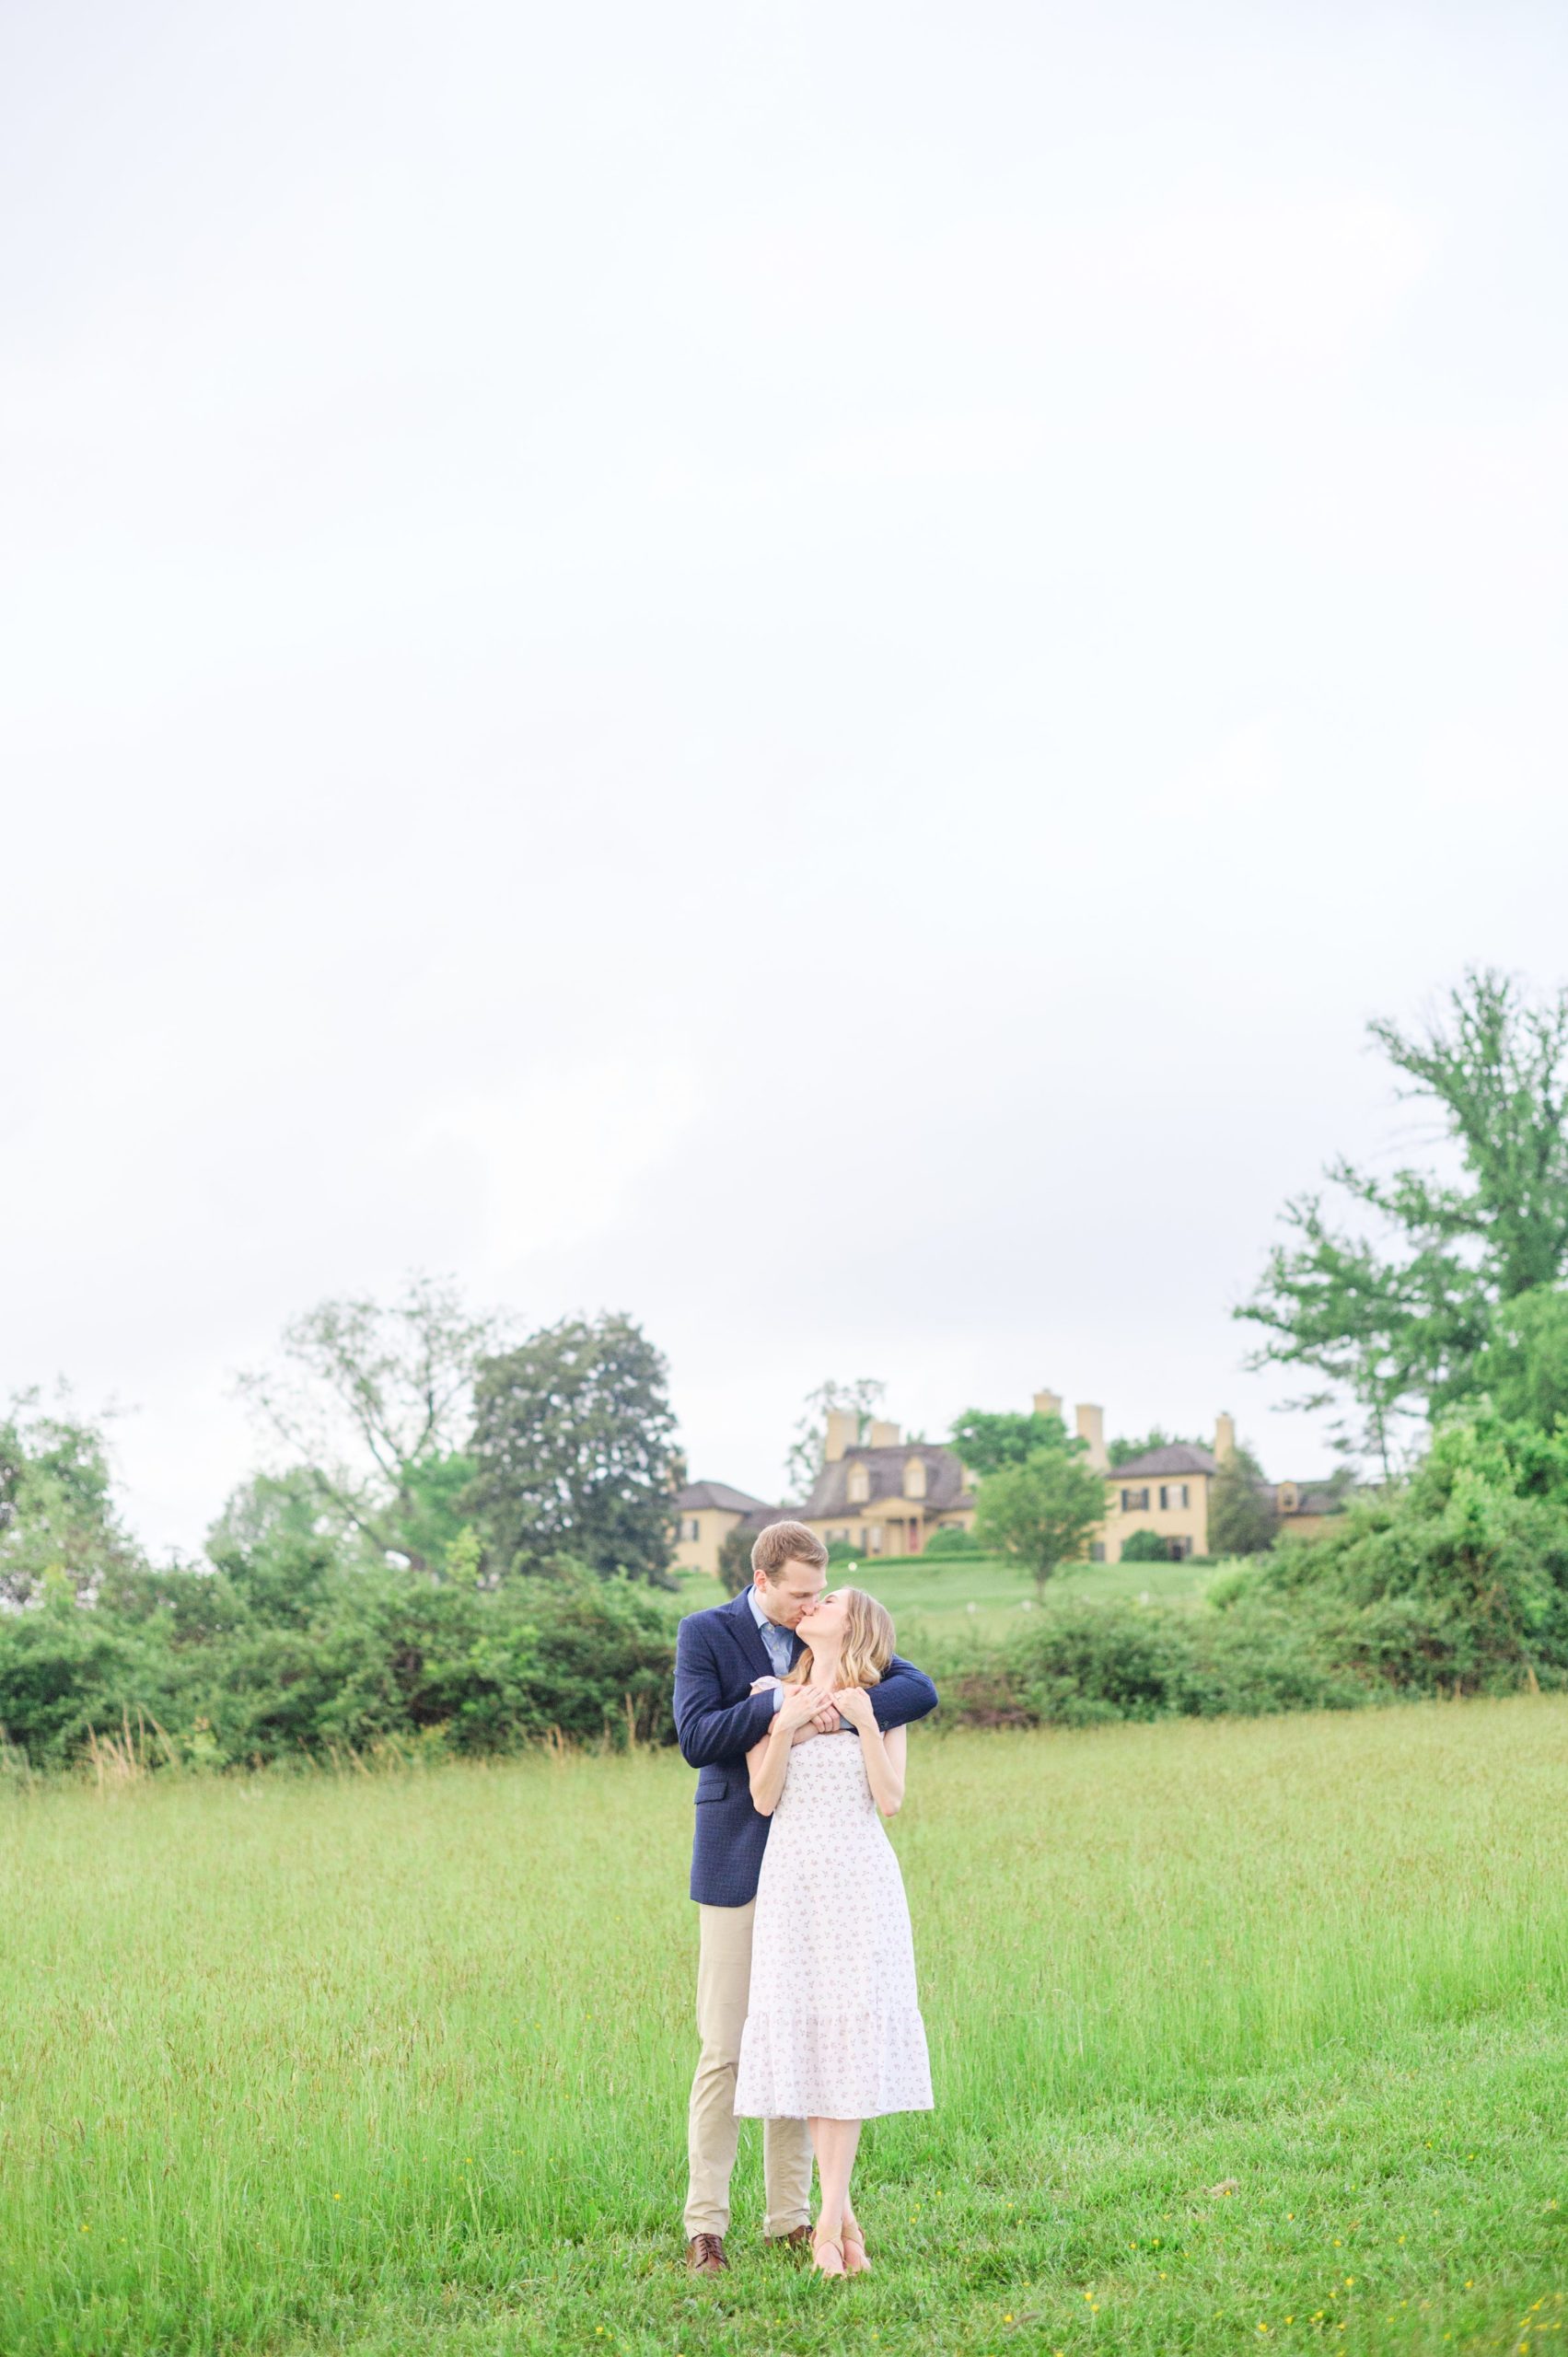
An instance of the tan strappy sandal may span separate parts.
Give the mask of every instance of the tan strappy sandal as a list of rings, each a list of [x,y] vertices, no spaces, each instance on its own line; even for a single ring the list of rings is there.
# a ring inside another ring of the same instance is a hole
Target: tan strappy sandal
[[[857,2222],[846,2220],[842,2228],[844,2262],[846,2276],[872,2271],[872,2265],[866,2254],[865,2238]]]
[[[814,2270],[832,2280],[841,2280],[849,2273],[842,2239],[831,2237],[819,2237],[813,2232],[812,2242]],[[819,2260],[819,2252],[824,2246],[838,2250],[841,2264],[838,2274],[821,2266]]]

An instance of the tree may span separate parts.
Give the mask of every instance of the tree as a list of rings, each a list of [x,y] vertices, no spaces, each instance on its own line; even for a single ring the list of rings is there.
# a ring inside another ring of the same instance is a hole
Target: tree
[[[751,1554],[757,1533],[741,1523],[732,1527],[721,1541],[718,1552],[718,1569],[720,1583],[728,1596],[738,1596],[752,1584],[754,1576]]]
[[[321,1606],[341,1560],[339,1536],[324,1526],[321,1494],[309,1469],[296,1469],[283,1477],[258,1475],[235,1490],[206,1536],[205,1553],[215,1571],[226,1576],[250,1612],[269,1625],[306,1626]]]
[[[668,1401],[667,1363],[636,1325],[624,1316],[605,1314],[593,1322],[569,1318],[537,1334],[517,1348],[482,1361],[475,1386],[475,1420],[470,1448],[475,1469],[465,1501],[502,1575],[536,1571],[553,1555],[572,1554],[606,1577],[619,1573],[668,1585],[673,1524],[670,1471],[675,1419]]]
[[[1143,1436],[1113,1438],[1108,1445],[1109,1466],[1114,1469],[1141,1456],[1176,1446],[1208,1446],[1207,1442],[1170,1434],[1157,1426]]]
[[[1167,1562],[1170,1561],[1170,1549],[1168,1540],[1152,1528],[1141,1527],[1131,1532],[1121,1545],[1120,1560],[1123,1562]]]
[[[857,1418],[857,1441],[863,1440],[871,1416],[885,1396],[886,1385],[877,1379],[859,1378],[844,1385],[830,1377],[806,1397],[796,1436],[785,1457],[785,1486],[804,1497],[810,1490],[824,1461],[827,1416],[831,1412],[850,1412]]]
[[[1389,1477],[1409,1423],[1474,1394],[1496,1309],[1563,1276],[1568,1248],[1568,990],[1532,1006],[1514,981],[1493,970],[1469,970],[1448,997],[1446,1015],[1410,1037],[1386,1018],[1369,1024],[1370,1036],[1402,1077],[1397,1095],[1432,1107],[1458,1164],[1455,1179],[1406,1167],[1381,1179],[1339,1157],[1325,1175],[1353,1208],[1354,1225],[1337,1224],[1316,1192],[1292,1200],[1283,1214],[1292,1237],[1272,1250],[1253,1296],[1234,1313],[1264,1330],[1248,1364],[1301,1367],[1318,1380],[1294,1406],[1318,1408],[1342,1401],[1338,1445],[1371,1450]]]
[[[236,1380],[239,1394],[305,1469],[324,1507],[338,1523],[357,1532],[381,1556],[401,1555],[415,1569],[438,1579],[446,1548],[461,1529],[454,1505],[473,1473],[459,1448],[470,1419],[474,1376],[479,1359],[504,1339],[499,1318],[468,1312],[454,1283],[415,1273],[398,1300],[385,1306],[368,1298],[325,1301],[285,1328],[281,1365],[242,1373]]]
[[[983,1477],[977,1500],[975,1532],[983,1550],[1006,1556],[1027,1567],[1040,1592],[1060,1563],[1078,1556],[1089,1533],[1105,1516],[1104,1477],[1084,1462],[1086,1446],[1081,1440],[1063,1441],[1056,1446],[1036,1448],[1022,1464],[1005,1465]]]
[[[143,1564],[140,1550],[122,1527],[114,1507],[106,1438],[100,1428],[74,1415],[66,1399],[58,1414],[41,1411],[35,1389],[14,1398],[9,1415],[0,1419],[0,1603],[20,1607],[37,1598],[50,1576],[64,1581],[81,1601],[91,1601],[109,1579]]]
[[[1420,1692],[1443,1683],[1453,1692],[1539,1688],[1542,1669],[1559,1685],[1568,1666],[1568,1427],[1546,1433],[1531,1422],[1511,1422],[1481,1402],[1440,1418],[1429,1450],[1409,1479],[1364,1494],[1315,1541],[1276,1549],[1256,1575],[1260,1593],[1287,1600],[1299,1615],[1348,1605],[1362,1622],[1359,1647],[1365,1670]]]
[[[1478,1381],[1500,1415],[1508,1420],[1533,1423],[1549,1432],[1568,1413],[1568,1290],[1539,1285],[1500,1304],[1493,1318],[1491,1332],[1478,1364]]]
[[[951,1428],[951,1443],[966,1468],[981,1479],[1007,1468],[1023,1466],[1036,1450],[1060,1448],[1067,1443],[1066,1427],[1061,1417],[1008,1411],[985,1411],[970,1409],[958,1418]]]
[[[1207,1547],[1211,1556],[1242,1556],[1265,1551],[1273,1545],[1280,1526],[1272,1497],[1257,1456],[1239,1444],[1229,1457],[1220,1460],[1211,1489],[1207,1519]]]

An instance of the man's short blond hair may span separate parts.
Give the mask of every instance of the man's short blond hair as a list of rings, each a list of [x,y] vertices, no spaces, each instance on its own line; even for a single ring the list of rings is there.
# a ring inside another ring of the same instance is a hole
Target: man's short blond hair
[[[761,1572],[772,1581],[777,1581],[788,1562],[798,1562],[818,1570],[825,1569],[829,1559],[827,1547],[807,1527],[797,1521],[785,1520],[768,1526],[759,1536],[750,1553],[753,1572]]]

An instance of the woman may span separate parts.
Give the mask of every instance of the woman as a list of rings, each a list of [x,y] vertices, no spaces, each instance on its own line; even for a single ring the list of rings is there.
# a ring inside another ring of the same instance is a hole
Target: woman
[[[926,2040],[918,2005],[909,1912],[896,1856],[879,1820],[900,1807],[905,1784],[906,1729],[879,1733],[867,1692],[893,1657],[895,1629],[884,1607],[853,1586],[829,1593],[797,1625],[807,1648],[789,1673],[771,1732],[747,1754],[753,1806],[774,1818],[762,1859],[753,1929],[749,2008],[741,2045],[735,2106],[737,2116],[807,2119],[818,2166],[821,2206],[813,2236],[814,2264],[827,2276],[868,2272],[865,2240],[849,2199],[849,2184],[863,2119],[892,2112],[933,2108]],[[809,1722],[830,1703],[845,1724],[836,1735],[801,1739]]]

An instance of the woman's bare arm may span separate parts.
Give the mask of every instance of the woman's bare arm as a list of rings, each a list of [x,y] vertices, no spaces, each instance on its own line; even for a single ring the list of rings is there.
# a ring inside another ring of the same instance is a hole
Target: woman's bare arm
[[[883,1734],[878,1728],[865,1689],[844,1689],[835,1693],[834,1700],[844,1720],[854,1726],[859,1737],[871,1791],[880,1813],[887,1818],[898,1813],[904,1795],[907,1744],[906,1729],[900,1724]]]

